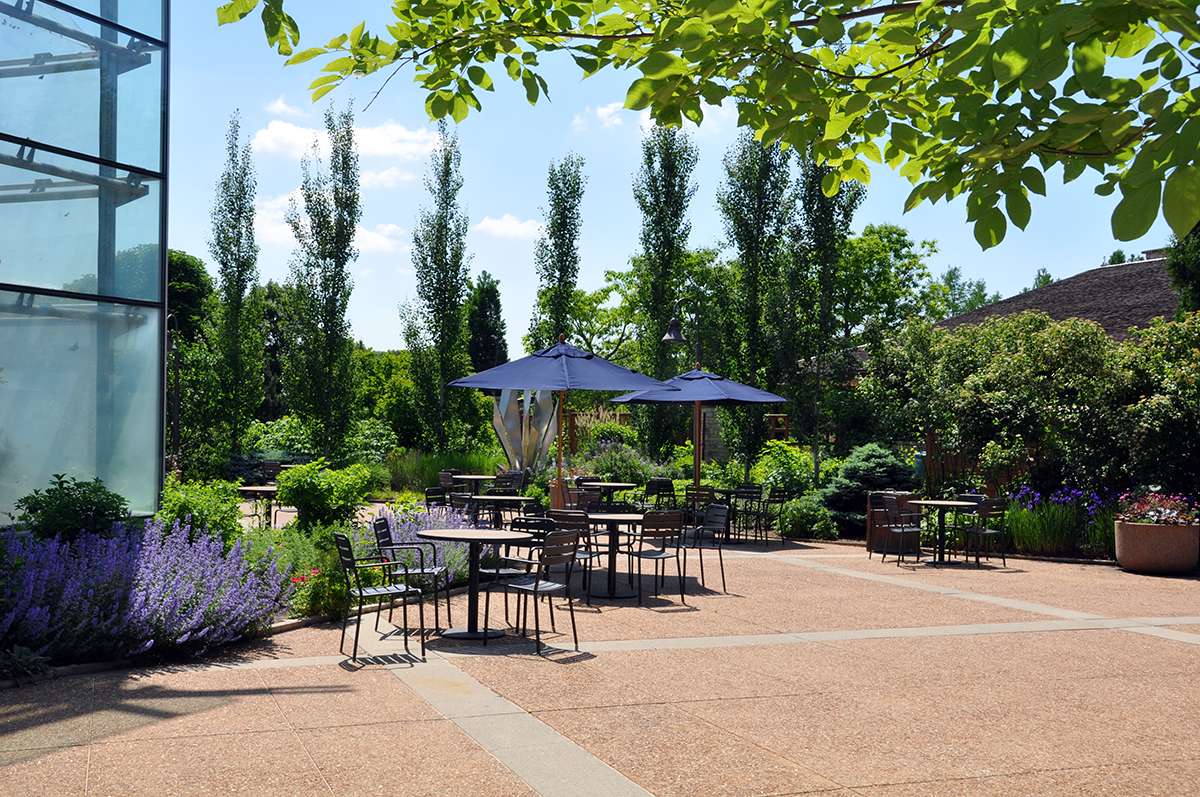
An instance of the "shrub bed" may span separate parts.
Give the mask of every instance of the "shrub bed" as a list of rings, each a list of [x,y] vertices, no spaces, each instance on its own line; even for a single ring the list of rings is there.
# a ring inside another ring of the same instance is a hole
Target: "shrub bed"
[[[269,624],[286,603],[290,587],[271,550],[259,558],[247,557],[237,542],[227,550],[219,538],[208,534],[192,534],[188,525],[147,521],[143,527],[116,526],[109,535],[90,533],[41,539],[13,532],[0,536],[0,651],[23,647],[58,664],[149,655],[160,657],[198,653],[243,637]]]

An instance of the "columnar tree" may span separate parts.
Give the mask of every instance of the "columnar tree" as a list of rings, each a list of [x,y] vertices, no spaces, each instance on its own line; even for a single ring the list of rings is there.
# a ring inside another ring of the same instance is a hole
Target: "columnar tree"
[[[508,354],[506,338],[506,326],[503,316],[498,282],[490,273],[483,271],[471,286],[467,302],[467,312],[468,347],[472,365],[475,371],[482,371],[508,361]]]
[[[458,197],[463,185],[459,143],[456,135],[450,135],[443,123],[439,128],[439,141],[432,155],[425,183],[431,202],[420,210],[413,234],[412,259],[417,285],[417,304],[403,309],[406,342],[412,357],[412,372],[416,390],[416,403],[430,431],[430,442],[439,452],[447,449],[453,413],[446,383],[464,374],[469,360],[464,344],[464,304],[468,292],[466,239],[469,224]]]
[[[311,424],[315,443],[323,455],[334,456],[340,451],[352,417],[351,397],[353,393],[352,343],[346,313],[353,285],[348,265],[358,256],[353,242],[361,216],[358,156],[354,138],[354,115],[349,107],[339,114],[328,108],[324,118],[329,150],[328,171],[323,166],[316,141],[310,154],[302,162],[301,203],[292,202],[285,217],[299,245],[291,264],[287,357],[284,363],[284,387],[288,405]]]
[[[823,390],[830,377],[836,377],[833,359],[836,335],[840,332],[835,313],[839,294],[839,269],[854,214],[866,194],[860,183],[843,183],[831,167],[819,163],[809,153],[800,158],[797,186],[798,215],[792,238],[791,273],[782,280],[789,285],[802,286],[808,295],[799,297],[799,308],[813,308],[807,316],[786,313],[786,303],[776,308],[785,311],[776,324],[790,325],[792,329],[784,329],[776,349],[784,360],[778,366],[785,372],[791,372],[793,385],[806,381],[811,387],[814,476],[819,479],[820,445],[825,432]]]
[[[211,214],[212,230],[209,249],[218,270],[217,286],[220,302],[216,331],[220,360],[218,375],[220,390],[218,415],[232,455],[241,453],[241,438],[262,400],[263,385],[262,364],[262,306],[253,299],[252,291],[257,284],[257,245],[254,231],[256,180],[249,143],[241,140],[239,117],[235,114],[229,122],[226,143],[226,163],[219,179]]]
[[[931,281],[927,293],[927,313],[934,321],[967,313],[1000,300],[1001,296],[997,291],[989,294],[985,281],[981,279],[975,280],[965,278],[960,267],[955,266],[949,268],[936,280]]]
[[[640,370],[660,379],[672,377],[678,360],[661,340],[675,311],[681,260],[686,252],[691,226],[688,216],[688,205],[697,188],[691,179],[698,159],[698,151],[687,135],[679,129],[654,126],[643,137],[641,168],[634,181],[633,192],[642,217],[640,237],[641,256],[633,261],[634,292],[632,296],[637,322],[637,357]],[[638,415],[643,439],[652,451],[660,452],[673,437],[671,426],[678,425],[678,414],[660,406],[651,405]]]
[[[1188,234],[1181,238],[1173,238],[1167,257],[1167,268],[1180,299],[1179,308],[1182,313],[1200,310],[1200,224]]]
[[[790,190],[790,153],[777,145],[764,146],[745,130],[731,147],[724,160],[725,182],[717,197],[726,235],[736,252],[735,291],[737,310],[731,359],[726,366],[729,375],[749,384],[764,384],[764,300],[767,285],[781,258],[783,245],[793,220],[794,199]],[[741,450],[746,468],[746,476],[765,438],[766,430],[761,407],[734,412],[741,435]]]
[[[550,163],[547,179],[547,206],[543,209],[544,227],[535,249],[535,265],[539,280],[538,304],[531,323],[527,344],[530,349],[540,349],[552,344],[560,335],[569,333],[575,288],[580,264],[579,239],[581,228],[581,205],[586,181],[583,172],[583,158],[572,153],[558,163]]]

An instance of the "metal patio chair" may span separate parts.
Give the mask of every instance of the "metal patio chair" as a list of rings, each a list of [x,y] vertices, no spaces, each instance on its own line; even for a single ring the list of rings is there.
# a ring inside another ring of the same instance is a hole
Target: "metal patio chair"
[[[403,562],[383,561],[378,557],[356,557],[351,543],[346,534],[334,533],[334,538],[350,601],[357,604],[357,617],[352,652],[352,661],[356,663],[362,613],[367,602],[374,600],[377,604],[375,631],[379,631],[379,616],[382,612],[384,601],[388,602],[390,623],[395,599],[400,598],[403,603],[403,632],[405,651],[409,651],[408,605],[410,599],[416,599],[418,607],[421,650],[421,659],[425,660],[425,630],[422,593],[420,589],[407,583],[408,569]],[[379,569],[386,582],[381,585],[363,586],[360,572],[368,569]],[[343,620],[339,652],[344,654],[344,643],[350,615],[348,610]]]
[[[412,577],[429,579],[431,587],[432,601],[435,614],[435,628],[441,628],[437,598],[438,580],[442,579],[447,613],[447,628],[453,625],[451,616],[450,571],[444,564],[439,565],[436,546],[433,542],[425,541],[397,544],[393,541],[389,523],[385,517],[376,517],[371,524],[380,558],[385,561],[405,561],[407,574]],[[399,555],[402,551],[416,554],[415,564],[411,558],[401,560]]]
[[[548,532],[537,552],[537,563],[530,572],[516,578],[500,582],[505,592],[506,605],[508,592],[513,591],[525,597],[526,613],[522,634],[527,634],[528,604],[532,601],[534,608],[535,642],[537,654],[542,655],[543,645],[540,638],[540,624],[539,599],[545,597],[548,604],[552,631],[556,631],[551,597],[556,594],[564,594],[568,604],[575,650],[578,650],[578,637],[570,585],[572,572],[576,559],[579,537],[578,532],[570,530]],[[554,567],[566,567],[566,577],[562,583],[551,580],[550,573]],[[490,583],[485,593],[484,616],[484,627],[487,627],[492,587]],[[485,636],[484,645],[488,644]]]

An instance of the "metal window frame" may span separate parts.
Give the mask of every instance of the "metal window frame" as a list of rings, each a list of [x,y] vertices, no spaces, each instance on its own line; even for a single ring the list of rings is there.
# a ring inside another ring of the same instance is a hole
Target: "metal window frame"
[[[158,228],[160,297],[157,301],[0,282],[0,291],[39,296],[44,296],[158,310],[158,425],[157,442],[158,480],[154,502],[157,507],[165,476],[165,451],[168,325],[170,311],[168,295],[169,224],[168,220],[169,198],[168,172],[170,116],[170,53],[171,9],[170,0],[162,0],[162,36],[152,36],[58,0],[0,0],[0,9],[5,15],[37,24],[33,11],[34,3],[41,3],[159,48],[161,55],[159,170],[154,170],[84,153],[0,131],[0,140],[36,152],[43,152],[159,181],[159,224]]]

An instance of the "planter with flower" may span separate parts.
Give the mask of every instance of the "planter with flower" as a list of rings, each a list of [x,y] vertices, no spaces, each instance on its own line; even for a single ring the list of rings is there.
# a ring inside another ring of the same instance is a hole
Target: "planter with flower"
[[[1200,562],[1200,516],[1194,499],[1178,495],[1165,495],[1152,491],[1144,493],[1127,493],[1121,497],[1115,524],[1115,543],[1117,560],[1122,568],[1136,572],[1165,574],[1191,572]]]

